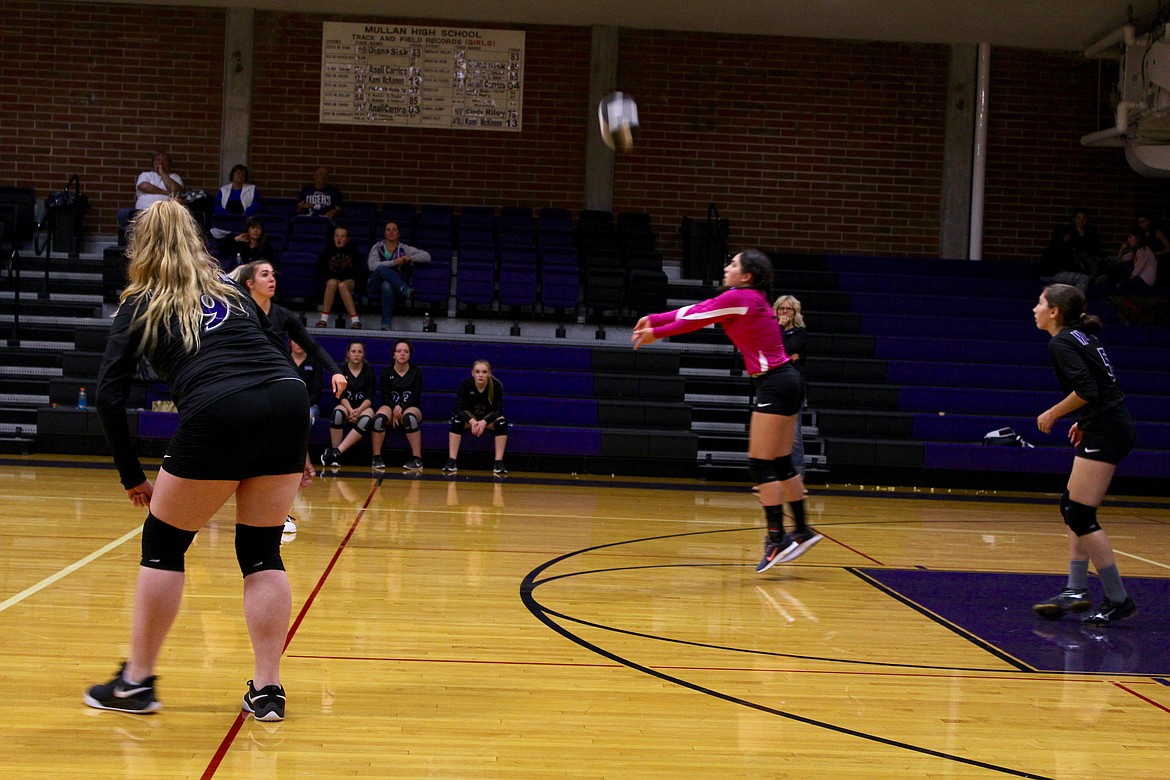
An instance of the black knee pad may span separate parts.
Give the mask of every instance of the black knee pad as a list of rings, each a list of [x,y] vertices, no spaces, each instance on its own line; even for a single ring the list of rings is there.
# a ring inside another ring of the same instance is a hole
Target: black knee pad
[[[283,526],[259,527],[236,524],[235,547],[237,559],[244,577],[260,571],[271,570],[285,570],[280,553]]]
[[[406,433],[412,433],[420,431],[420,423],[418,417],[412,413],[408,413],[403,416],[403,428]]]
[[[180,572],[185,571],[184,560],[185,554],[197,533],[193,531],[185,531],[160,520],[149,512],[144,524],[141,541],[142,553],[140,565],[147,568]]]
[[[796,477],[798,473],[792,461],[791,454],[779,457],[773,460],[774,468],[780,482],[785,481]]]
[[[355,424],[355,429],[363,436],[369,433],[374,423],[372,416],[366,415],[359,418]]]
[[[331,416],[330,428],[341,430],[343,428],[347,418],[346,412],[342,407],[338,406],[333,409]]]
[[[748,470],[754,485],[760,485],[780,481],[780,477],[776,471],[774,461],[754,458],[749,458]]]
[[[372,430],[375,432],[381,433],[385,432],[389,418],[385,414],[378,413],[373,417]],[[359,422],[359,428],[360,426],[360,420]]]
[[[508,422],[505,418],[501,417],[492,423],[490,429],[494,436],[505,436],[508,432]]]
[[[467,422],[460,417],[456,416],[452,416],[450,420],[450,427],[449,429],[451,433],[460,434],[464,433],[467,428]]]
[[[1067,525],[1067,515],[1070,502],[1071,501],[1069,492],[1066,489],[1061,496],[1059,505],[1061,517],[1065,519]]]
[[[1100,526],[1097,521],[1097,508],[1086,505],[1070,500],[1065,518],[1066,525],[1079,537],[1101,530]]]

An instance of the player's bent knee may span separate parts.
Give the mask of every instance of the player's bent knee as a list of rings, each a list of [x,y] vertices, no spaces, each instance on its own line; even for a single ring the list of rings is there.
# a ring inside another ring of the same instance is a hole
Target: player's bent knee
[[[374,424],[373,417],[366,415],[359,418],[355,425],[355,429],[363,436],[369,433]]]
[[[1097,508],[1069,500],[1065,521],[1071,531],[1079,537],[1084,536],[1102,530],[1097,520]]]
[[[332,413],[330,422],[331,428],[339,430],[343,428],[347,418],[347,416],[343,408],[339,407],[335,407]]]
[[[406,413],[403,417],[403,428],[406,433],[414,433],[420,431],[420,422],[418,417],[412,413]]]
[[[492,423],[489,427],[492,432],[495,436],[506,436],[508,432],[508,422],[505,418],[501,417]]]
[[[458,434],[464,433],[468,426],[467,421],[457,416],[453,416],[450,420],[450,425],[449,429],[451,433]]]
[[[280,553],[283,526],[260,527],[236,524],[235,547],[237,559],[243,576],[246,577],[259,571],[272,570],[285,570]]]
[[[185,571],[184,561],[186,552],[196,535],[195,531],[185,531],[160,520],[149,512],[143,526],[141,543],[142,551],[141,566],[161,570],[181,572]]]
[[[385,414],[379,413],[374,416],[372,426],[372,430],[377,433],[382,433],[386,431],[388,420],[389,419]],[[359,428],[360,426],[360,420],[359,422]]]
[[[749,473],[754,485],[760,485],[780,481],[780,477],[776,470],[775,462],[771,460],[753,458],[749,458]]]

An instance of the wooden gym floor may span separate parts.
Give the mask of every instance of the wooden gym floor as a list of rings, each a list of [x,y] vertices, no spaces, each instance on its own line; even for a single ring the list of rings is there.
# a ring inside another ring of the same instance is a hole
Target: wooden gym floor
[[[763,517],[745,486],[516,473],[501,482],[482,472],[408,477],[391,468],[382,482],[356,470],[322,478],[301,493],[294,511],[300,530],[282,549],[293,586],[293,618],[283,669],[289,718],[276,725],[243,718],[238,707],[251,666],[229,508],[200,533],[188,556],[185,604],[157,668],[163,711],[146,717],[91,710],[80,701],[86,684],[108,680],[125,654],[142,512],[129,506],[106,459],[0,457],[0,773],[5,778],[554,778],[985,778],[1164,778],[1170,749],[1170,500],[1110,498],[1101,516],[1142,613],[1126,623],[1090,632],[1070,617],[1053,623],[1034,617],[1029,605],[1064,586],[1065,542],[1053,495],[908,490],[842,485],[817,486],[810,497],[811,521],[827,538],[798,561],[756,576]]]

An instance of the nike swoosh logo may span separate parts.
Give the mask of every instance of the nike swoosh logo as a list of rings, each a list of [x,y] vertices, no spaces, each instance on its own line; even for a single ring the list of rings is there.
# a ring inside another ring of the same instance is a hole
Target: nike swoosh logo
[[[1095,453],[1100,451],[1100,448],[1090,449],[1091,448],[1086,448],[1085,447],[1084,452],[1089,453]]]
[[[150,690],[148,687],[124,688],[120,686],[114,686],[113,695],[117,698],[123,699],[132,697]]]
[[[757,408],[764,408],[768,407],[772,405],[771,401],[770,403],[757,403]]]
[[[167,454],[163,456],[164,459],[172,457],[171,455]]]

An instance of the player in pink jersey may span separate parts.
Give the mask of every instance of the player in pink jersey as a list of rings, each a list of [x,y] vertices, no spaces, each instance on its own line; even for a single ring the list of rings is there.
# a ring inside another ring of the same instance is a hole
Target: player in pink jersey
[[[803,482],[791,460],[794,430],[804,397],[803,379],[786,355],[781,332],[766,294],[771,281],[772,267],[769,258],[760,250],[748,249],[736,255],[724,269],[724,291],[714,298],[670,312],[647,315],[636,323],[632,338],[635,349],[665,337],[694,331],[718,322],[741,353],[755,390],[749,433],[749,469],[765,513],[768,529],[762,558],[756,572],[764,572],[777,563],[795,560],[823,537],[806,525]],[[785,533],[783,503],[788,503],[796,524],[792,534]]]

